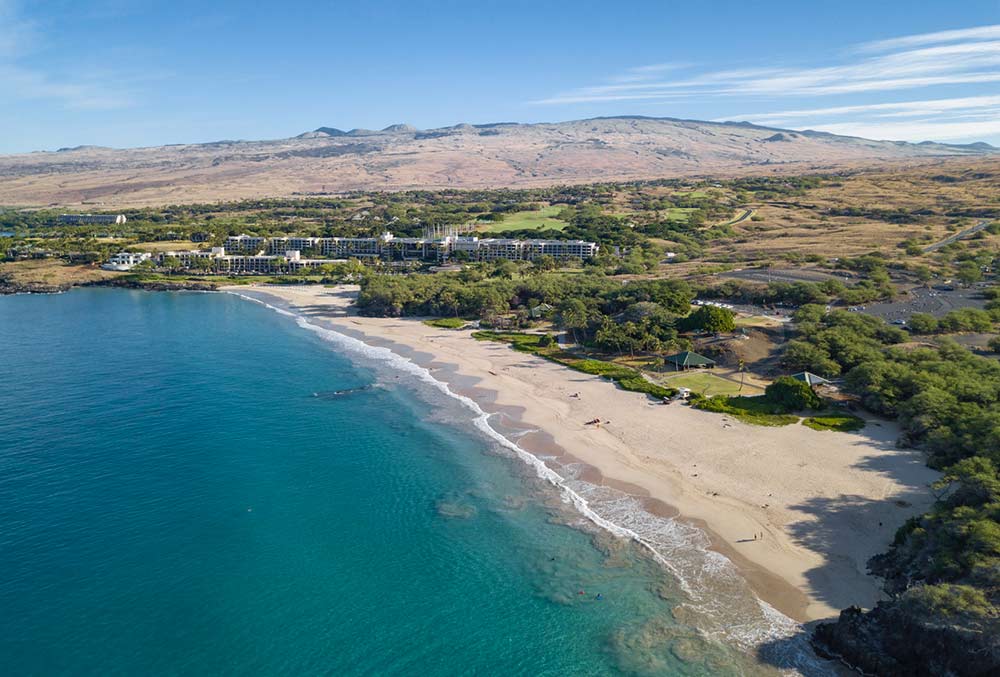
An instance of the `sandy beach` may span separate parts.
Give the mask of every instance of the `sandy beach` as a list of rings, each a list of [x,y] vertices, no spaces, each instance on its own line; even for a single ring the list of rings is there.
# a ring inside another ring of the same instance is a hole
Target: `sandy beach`
[[[709,534],[713,548],[734,562],[760,598],[800,623],[830,617],[851,604],[871,607],[880,596],[878,581],[866,574],[866,559],[886,549],[898,527],[909,517],[925,510],[933,501],[927,486],[936,478],[919,453],[894,447],[897,431],[893,423],[873,420],[859,433],[820,432],[798,425],[774,428],[747,425],[727,416],[699,411],[680,404],[661,405],[640,394],[619,390],[614,384],[514,350],[503,344],[473,340],[468,332],[433,328],[415,319],[357,318],[349,307],[357,289],[349,287],[229,287],[236,293],[266,294],[285,303],[312,322],[320,322],[376,345],[386,346],[430,369],[435,377],[472,398],[486,411],[500,413],[509,424],[536,431],[519,437],[519,445],[534,453],[570,457],[587,465],[587,481],[617,488],[641,498],[648,510],[698,525]],[[605,422],[599,427],[585,424],[596,417]]]

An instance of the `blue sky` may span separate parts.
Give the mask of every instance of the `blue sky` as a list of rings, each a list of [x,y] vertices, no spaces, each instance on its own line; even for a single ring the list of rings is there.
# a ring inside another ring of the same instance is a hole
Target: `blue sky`
[[[542,1],[336,2],[201,0],[0,0],[0,152],[19,152],[84,144],[124,147],[232,139],[284,138],[319,126],[380,128],[399,121],[426,128],[460,123],[553,121],[626,114],[717,120],[748,120],[773,126],[819,129],[876,138],[1000,143],[1000,0],[790,2],[643,2]]]

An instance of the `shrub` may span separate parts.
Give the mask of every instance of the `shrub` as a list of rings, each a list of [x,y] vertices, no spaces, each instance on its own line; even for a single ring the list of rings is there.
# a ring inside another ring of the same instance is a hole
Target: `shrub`
[[[706,305],[700,307],[685,318],[681,318],[678,322],[678,326],[685,330],[701,330],[712,333],[721,333],[735,331],[735,314],[728,309],[717,306]]]
[[[765,397],[769,402],[787,412],[800,411],[804,409],[818,409],[822,407],[822,401],[809,384],[795,379],[789,376],[781,376],[765,388]]]
[[[996,611],[982,591],[967,585],[946,584],[915,586],[907,591],[900,600],[905,607],[922,615],[943,616],[949,618],[960,615],[984,620]]]
[[[938,320],[928,313],[913,313],[909,319],[908,326],[911,332],[915,334],[932,334],[938,330]]]
[[[781,426],[795,423],[799,420],[797,416],[784,413],[763,397],[720,396],[706,397],[699,395],[693,395],[691,399],[692,406],[702,410],[731,415],[747,423],[768,426]]]
[[[622,389],[646,394],[660,399],[674,396],[677,391],[672,388],[661,386],[650,382],[637,370],[626,366],[595,359],[581,359],[572,354],[558,349],[552,337],[546,334],[528,334],[513,332],[476,331],[472,334],[475,339],[496,341],[508,343],[516,350],[535,354],[575,370],[592,375],[605,377],[615,382]]]
[[[963,308],[948,312],[939,322],[940,328],[945,331],[954,332],[986,332],[991,330],[993,322],[989,313],[983,310],[972,308]]]

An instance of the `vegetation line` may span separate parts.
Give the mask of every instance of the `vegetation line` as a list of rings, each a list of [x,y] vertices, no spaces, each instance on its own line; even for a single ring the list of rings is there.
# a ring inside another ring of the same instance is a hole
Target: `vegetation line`
[[[638,370],[614,363],[592,358],[583,358],[562,349],[551,336],[544,334],[532,334],[512,332],[478,331],[472,334],[476,340],[488,340],[506,343],[516,350],[536,355],[556,363],[587,374],[605,377],[613,381],[624,390],[642,393],[658,399],[672,398],[678,392],[674,389],[658,385],[649,381]]]

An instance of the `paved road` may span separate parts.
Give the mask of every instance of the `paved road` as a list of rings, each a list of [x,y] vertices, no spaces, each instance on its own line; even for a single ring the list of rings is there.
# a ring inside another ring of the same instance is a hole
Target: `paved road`
[[[755,212],[755,209],[747,209],[740,216],[733,220],[719,224],[721,226],[729,226],[736,225],[752,217]]]
[[[973,226],[948,237],[943,240],[924,248],[924,253],[934,252],[943,247],[963,239],[984,229],[990,222],[984,219]]]

